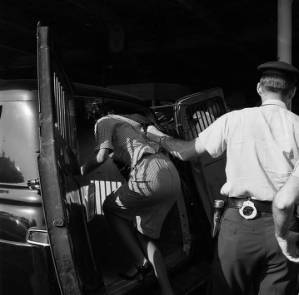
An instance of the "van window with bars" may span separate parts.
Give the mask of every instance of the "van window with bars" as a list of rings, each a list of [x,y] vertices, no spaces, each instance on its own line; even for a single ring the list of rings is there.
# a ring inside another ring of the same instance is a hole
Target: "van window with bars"
[[[222,99],[220,97],[216,97],[212,99],[199,104],[195,104],[190,106],[186,109],[187,120],[189,132],[193,138],[198,136],[198,134],[204,130],[218,118],[226,112],[223,103]]]
[[[162,106],[155,106],[151,108],[154,112],[157,121],[161,130],[167,134],[176,137],[178,136],[176,130],[176,125],[174,115],[174,105],[166,105]]]

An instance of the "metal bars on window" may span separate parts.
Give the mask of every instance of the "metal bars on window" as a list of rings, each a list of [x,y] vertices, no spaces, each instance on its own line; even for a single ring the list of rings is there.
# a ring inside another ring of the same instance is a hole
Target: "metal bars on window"
[[[225,113],[226,113],[226,110],[222,100],[220,97],[215,97],[199,104],[194,104],[187,107],[186,111],[188,128],[190,134],[192,138],[198,137],[198,134],[208,127],[212,123],[219,117]]]
[[[103,203],[108,195],[117,190],[122,184],[121,182],[117,181],[112,181],[96,180],[92,180],[89,186],[89,190],[94,191],[95,195],[96,207],[96,214],[100,214],[100,215],[104,214],[103,209]]]
[[[164,106],[155,106],[151,108],[154,111],[155,115],[160,127],[163,131],[169,135],[176,137],[177,135],[175,123],[174,114],[174,105],[166,105]]]
[[[53,91],[55,104],[56,118],[55,126],[57,127],[57,130],[60,135],[70,147],[74,148],[74,141],[75,143],[74,137],[75,135],[73,130],[73,123],[71,117],[70,109],[71,105],[70,106],[71,101],[68,99],[68,95],[59,79],[57,74],[54,71],[53,76]]]

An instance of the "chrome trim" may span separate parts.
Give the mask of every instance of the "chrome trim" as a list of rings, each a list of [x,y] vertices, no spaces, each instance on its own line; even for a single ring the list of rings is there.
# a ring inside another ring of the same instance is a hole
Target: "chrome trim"
[[[3,244],[11,245],[15,246],[30,247],[34,247],[35,245],[27,243],[19,242],[12,241],[10,240],[0,239],[0,245]]]
[[[1,90],[0,93],[0,102],[6,102],[25,101],[29,101],[36,100],[36,90],[18,89],[13,89],[9,90]]]
[[[27,230],[26,237],[26,241],[28,244],[37,245],[41,246],[46,247],[50,246],[50,243],[42,243],[33,241],[29,239],[30,232],[42,232],[47,234],[48,237],[48,232],[49,231],[35,228],[30,228]]]

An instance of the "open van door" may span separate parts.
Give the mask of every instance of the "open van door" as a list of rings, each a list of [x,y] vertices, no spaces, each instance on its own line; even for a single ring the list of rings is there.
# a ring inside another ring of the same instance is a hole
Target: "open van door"
[[[40,147],[39,168],[41,188],[45,217],[50,243],[51,251],[62,295],[104,294],[102,279],[95,265],[86,225],[86,215],[79,186],[74,175],[79,174],[79,166],[77,162],[76,129],[72,106],[72,90],[64,74],[55,62],[49,44],[48,27],[37,25],[37,53],[38,75],[38,93],[40,112]]]
[[[224,100],[222,88],[214,88],[208,90],[196,93],[182,98],[177,101],[175,107],[175,111],[177,132],[181,138],[188,140],[193,139],[219,117],[228,111]],[[193,177],[203,205],[208,218],[212,225],[213,203],[214,199],[224,199],[220,194],[220,190],[222,186],[226,181],[225,172],[226,157],[224,155],[216,159],[211,158],[207,155],[199,157],[191,163]]]

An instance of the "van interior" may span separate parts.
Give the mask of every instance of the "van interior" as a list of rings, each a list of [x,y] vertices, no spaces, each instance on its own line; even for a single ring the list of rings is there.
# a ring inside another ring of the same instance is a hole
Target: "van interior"
[[[136,285],[140,284],[140,282],[132,282],[121,279],[118,273],[123,272],[132,267],[130,255],[112,231],[106,221],[102,207],[104,200],[124,182],[124,178],[113,161],[109,158],[104,164],[88,175],[81,185],[81,190],[85,206],[89,232],[94,255],[97,266],[102,272],[104,283],[110,294],[121,294]],[[165,258],[168,269],[173,271],[186,264],[189,260],[191,256],[192,237],[190,230],[190,222],[187,211],[185,198],[188,198],[187,184],[185,184],[184,195],[170,211],[164,224],[160,239],[156,242]],[[96,103],[107,112],[112,111],[117,114],[122,114],[136,112],[136,107],[126,103],[110,100],[105,103],[99,99],[96,100],[85,97],[75,98],[75,108],[78,144],[79,157],[81,165],[94,151],[94,131],[95,117],[91,116],[88,110],[88,106]],[[140,108],[139,113],[148,116],[154,116],[150,112]],[[168,132],[175,133],[175,129],[171,130],[171,125],[168,125]],[[153,280],[153,274],[150,274],[148,280]],[[204,215],[200,219],[205,220]]]

